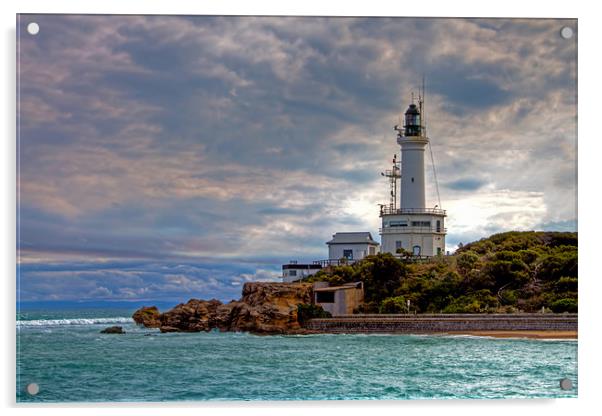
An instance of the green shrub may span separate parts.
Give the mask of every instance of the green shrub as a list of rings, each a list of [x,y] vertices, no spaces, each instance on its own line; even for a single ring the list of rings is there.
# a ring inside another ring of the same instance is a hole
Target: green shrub
[[[457,266],[458,270],[461,274],[465,275],[474,268],[479,259],[479,257],[475,252],[471,251],[467,251],[460,254],[457,258]]]
[[[376,302],[369,302],[361,304],[352,312],[355,314],[374,314],[379,313],[379,304]]]
[[[577,233],[567,232],[552,232],[547,234],[549,239],[548,245],[552,247],[565,246],[578,246],[578,238]]]
[[[500,295],[502,303],[506,306],[515,305],[517,304],[518,298],[516,291],[512,290],[503,290]]]
[[[577,277],[578,265],[577,251],[572,249],[566,250],[556,250],[552,253],[547,255],[542,258],[540,267],[537,276],[539,279],[547,281],[558,280],[562,277]]]
[[[309,320],[315,318],[329,318],[333,316],[330,313],[324,310],[321,306],[312,304],[298,304],[297,309],[297,320],[301,326],[302,325]]]
[[[506,250],[502,251],[500,251],[495,253],[492,258],[494,259],[492,260],[503,261],[507,261],[511,262],[516,261],[522,261],[521,255],[517,252],[510,251]]]
[[[576,299],[568,298],[564,298],[556,301],[551,304],[550,307],[551,310],[556,313],[568,312],[573,313],[578,313],[578,304]]]
[[[562,277],[554,283],[554,290],[556,293],[573,292],[577,292],[578,288],[578,279],[575,277]]]
[[[493,308],[497,308],[497,299],[493,296],[489,290],[480,290],[473,293],[462,296],[453,300],[447,307],[443,309],[443,313],[483,313],[488,312]]]
[[[492,260],[483,268],[483,273],[490,276],[495,282],[495,287],[499,288],[505,285],[511,284],[515,286],[521,286],[529,280],[528,267],[519,257],[511,260]]]
[[[538,252],[532,249],[528,249],[524,250],[519,250],[518,254],[523,262],[527,264],[531,264],[534,263],[539,256]]]
[[[402,262],[389,253],[384,253],[373,256],[369,256],[359,263],[354,264],[355,270],[352,277],[353,281],[363,281],[365,293],[364,297],[367,302],[374,301],[379,302],[394,295],[396,290],[400,285],[403,277],[407,275],[408,271],[408,267]]]
[[[380,304],[379,309],[379,313],[384,314],[397,314],[401,313],[408,312],[407,307],[406,299],[402,296],[398,296],[396,297],[390,297],[383,300]]]

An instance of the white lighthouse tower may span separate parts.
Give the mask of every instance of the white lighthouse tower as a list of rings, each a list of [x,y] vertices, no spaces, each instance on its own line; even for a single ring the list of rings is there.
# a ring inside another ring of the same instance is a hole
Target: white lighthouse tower
[[[398,255],[402,250],[419,257],[429,257],[444,254],[446,231],[444,221],[446,213],[438,204],[427,208],[426,201],[425,165],[424,161],[426,148],[430,144],[423,121],[423,99],[419,96],[418,105],[411,103],[405,114],[403,128],[395,126],[397,133],[397,142],[401,147],[401,162],[393,161],[393,169],[382,174],[391,179],[391,203],[387,205],[381,205],[380,215],[382,219],[381,238],[381,251]],[[397,179],[401,179],[399,205],[397,206]]]

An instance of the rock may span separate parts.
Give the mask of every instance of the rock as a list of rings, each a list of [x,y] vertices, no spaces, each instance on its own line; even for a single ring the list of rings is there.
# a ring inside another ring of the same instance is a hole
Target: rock
[[[214,299],[208,301],[195,299],[191,299],[185,304],[179,304],[171,310],[161,315],[160,320],[160,324],[161,332],[173,332],[171,328],[176,328],[183,332],[193,332],[208,331],[215,327],[215,320],[217,308],[223,304],[219,301]]]
[[[226,304],[214,299],[208,300],[190,299],[186,304],[180,304],[156,318],[144,320],[145,314],[144,309],[149,310],[153,308],[142,308],[134,313],[134,319],[147,327],[149,323],[156,326],[158,321],[161,332],[193,332],[208,331],[215,329],[222,331],[246,331],[261,334],[279,334],[304,332],[297,320],[297,305],[303,303],[311,303],[312,289],[312,283],[284,283],[250,282],[243,285],[242,298],[238,301],[232,301]]]
[[[153,306],[151,307],[143,307],[139,309],[134,313],[132,317],[136,323],[145,327],[150,328],[159,328],[161,325],[160,317],[161,315],[157,307]]]
[[[162,326],[161,328],[161,332],[165,333],[172,332],[182,332],[179,328],[167,326]]]
[[[247,283],[243,286],[241,302],[232,309],[230,330],[250,331],[256,333],[294,333],[302,329],[297,320],[297,305],[303,303],[311,303],[312,283],[265,283],[255,282]]]
[[[100,331],[101,333],[108,334],[125,334],[125,332],[121,326],[113,326],[111,327],[105,328],[104,330]]]

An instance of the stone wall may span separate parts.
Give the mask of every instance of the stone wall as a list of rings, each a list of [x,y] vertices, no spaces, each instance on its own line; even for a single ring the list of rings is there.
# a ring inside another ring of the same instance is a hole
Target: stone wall
[[[324,319],[312,319],[304,327],[311,331],[331,333],[434,333],[464,331],[577,331],[577,314],[488,314],[484,315],[464,314],[443,314],[433,315],[426,314],[422,315],[347,315]]]

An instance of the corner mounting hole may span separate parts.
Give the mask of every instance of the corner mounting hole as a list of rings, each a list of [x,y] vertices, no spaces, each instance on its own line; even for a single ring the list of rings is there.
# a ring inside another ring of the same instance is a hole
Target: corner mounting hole
[[[36,383],[31,383],[26,386],[26,390],[29,395],[34,396],[38,394],[40,389],[39,390],[39,385]]]
[[[571,390],[573,386],[571,380],[567,378],[564,378],[560,380],[560,388],[563,390]]]
[[[573,32],[572,28],[568,26],[565,26],[561,29],[560,34],[563,39],[568,39],[572,38],[573,34]]]
[[[35,22],[32,22],[27,25],[27,29],[28,33],[32,35],[36,35],[38,34],[40,29],[39,25]]]

